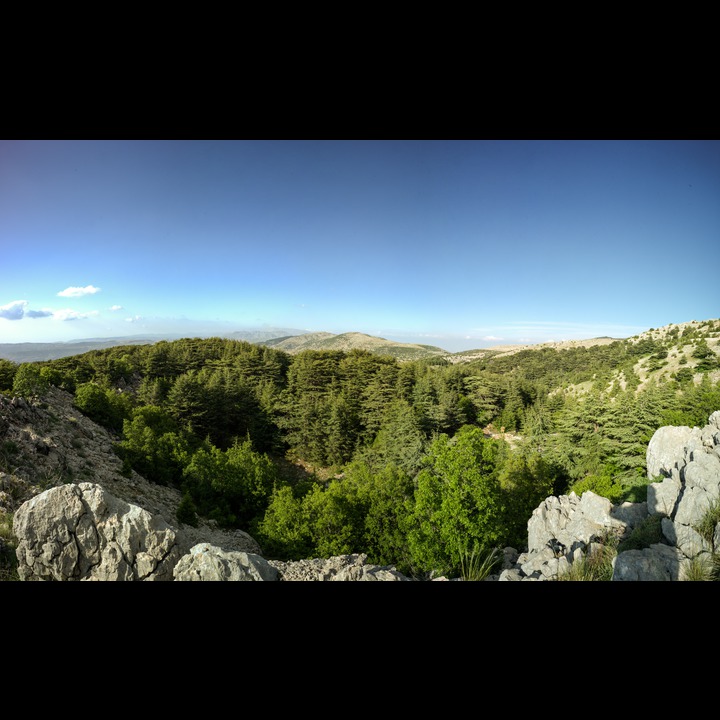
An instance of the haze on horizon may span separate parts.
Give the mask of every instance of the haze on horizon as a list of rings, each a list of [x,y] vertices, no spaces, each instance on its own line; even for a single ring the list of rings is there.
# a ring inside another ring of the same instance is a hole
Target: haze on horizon
[[[0,342],[49,342],[146,334],[215,335],[267,327],[339,333],[356,331],[400,341],[436,345],[452,352],[496,345],[635,335],[654,326],[720,317],[720,295],[716,257],[720,242],[720,141],[708,140],[1,140],[0,145]]]

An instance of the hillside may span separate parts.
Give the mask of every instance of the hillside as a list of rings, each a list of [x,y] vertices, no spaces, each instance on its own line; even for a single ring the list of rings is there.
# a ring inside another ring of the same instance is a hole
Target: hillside
[[[268,340],[259,344],[293,354],[308,350],[332,350],[349,351],[355,349],[365,350],[380,355],[389,355],[401,361],[417,360],[428,357],[448,358],[451,354],[441,348],[435,346],[410,343],[401,343],[358,332],[351,332],[340,334],[335,334],[324,332],[319,332]]]
[[[337,350],[348,351],[354,349],[366,350],[381,355],[388,355],[403,361],[419,359],[425,357],[439,357],[450,358],[452,354],[441,348],[429,345],[395,342],[379,337],[357,332],[338,334],[327,332],[306,332],[284,328],[276,329],[236,331],[218,337],[276,348],[292,355],[305,350]],[[0,358],[16,363],[45,361],[70,357],[91,351],[132,344],[152,344],[162,341],[179,340],[182,336],[172,335],[141,336],[108,338],[99,338],[52,343],[0,343]]]
[[[307,332],[285,328],[261,330],[243,330],[221,335],[219,337],[262,345],[293,354],[306,350],[346,350],[359,349],[382,355],[390,355],[402,361],[415,360],[428,357],[443,358],[453,364],[471,362],[476,360],[515,354],[524,350],[549,348],[564,349],[609,344],[617,340],[608,337],[533,344],[498,345],[488,348],[480,348],[452,353],[437,346],[422,344],[397,342],[359,332],[350,332],[339,334],[327,332]],[[0,359],[6,359],[16,363],[45,361],[69,357],[91,351],[126,345],[145,344],[182,339],[181,335],[140,335],[106,338],[96,338],[50,343],[0,343]],[[647,337],[658,339],[664,329],[654,329],[640,335],[638,339]],[[693,323],[684,323],[681,327]]]
[[[170,339],[156,336],[145,336],[141,337],[131,337],[103,338],[51,343],[34,343],[30,342],[18,343],[0,343],[0,358],[18,363],[37,362],[75,356],[93,350],[100,350],[123,345],[146,344],[151,344],[161,339]]]
[[[91,351],[127,345],[148,345],[163,341],[171,341],[181,339],[186,336],[179,334],[146,334],[142,335],[80,339],[63,342],[44,342],[0,343],[0,359],[5,359],[16,363],[45,361],[70,357]],[[233,340],[257,343],[274,338],[292,335],[301,335],[303,331],[284,328],[269,328],[262,330],[240,330],[221,336]]]
[[[594,338],[578,340],[556,341],[534,344],[521,344],[497,345],[490,348],[479,348],[450,354],[447,358],[451,363],[460,363],[511,355],[527,350],[541,350],[545,348],[558,349],[569,349],[581,347],[591,347],[610,344],[619,340],[607,337]]]

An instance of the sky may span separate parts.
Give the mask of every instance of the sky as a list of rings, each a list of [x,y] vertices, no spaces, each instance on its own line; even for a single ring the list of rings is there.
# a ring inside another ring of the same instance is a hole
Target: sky
[[[438,140],[0,140],[0,343],[50,342],[163,333],[190,337],[223,335],[242,330],[276,328],[337,333],[361,332],[394,340],[435,345],[450,351],[608,336],[621,339],[667,324],[720,318],[720,140]]]

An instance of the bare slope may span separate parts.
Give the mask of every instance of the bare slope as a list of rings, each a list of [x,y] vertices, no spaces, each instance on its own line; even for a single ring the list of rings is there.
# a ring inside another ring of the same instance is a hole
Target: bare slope
[[[524,350],[549,348],[560,349],[566,349],[580,347],[587,347],[610,344],[618,340],[618,338],[602,337],[582,340],[572,340],[534,344],[499,345],[488,348],[471,350],[455,353],[449,356],[448,360],[453,363],[469,362],[475,360],[498,356],[511,355],[520,352]]]

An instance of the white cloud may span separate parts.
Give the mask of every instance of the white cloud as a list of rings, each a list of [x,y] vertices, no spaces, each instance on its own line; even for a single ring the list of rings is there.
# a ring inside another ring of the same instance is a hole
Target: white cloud
[[[54,315],[54,311],[48,308],[37,311],[33,310],[29,310],[25,312],[26,317],[33,318],[50,317]]]
[[[100,289],[90,285],[83,287],[75,287],[71,286],[57,293],[58,296],[65,297],[78,297],[90,294],[94,294],[100,291]]]
[[[25,313],[25,308],[28,303],[24,300],[20,300],[18,301],[14,301],[0,307],[0,317],[9,320],[19,320],[23,318]]]
[[[21,320],[25,318],[35,319],[40,318],[51,317],[56,320],[64,321],[85,319],[100,314],[96,311],[84,313],[80,313],[71,309],[55,310],[48,308],[44,308],[40,310],[27,310],[28,302],[24,300],[20,300],[12,302],[0,307],[0,318],[11,320]]]
[[[114,311],[118,311],[123,309],[123,306],[119,305],[114,305],[110,307],[109,310]]]
[[[135,317],[131,317],[125,318],[125,321],[130,323],[139,322],[143,321],[144,317],[137,315],[133,316]]]
[[[489,336],[485,336],[481,339],[488,341],[500,341],[504,338],[491,335],[487,335]]]
[[[54,311],[53,315],[54,319],[65,321],[72,321],[86,319],[92,316],[98,315],[98,311],[93,311],[86,313],[79,313],[71,309],[66,309],[62,310]]]

